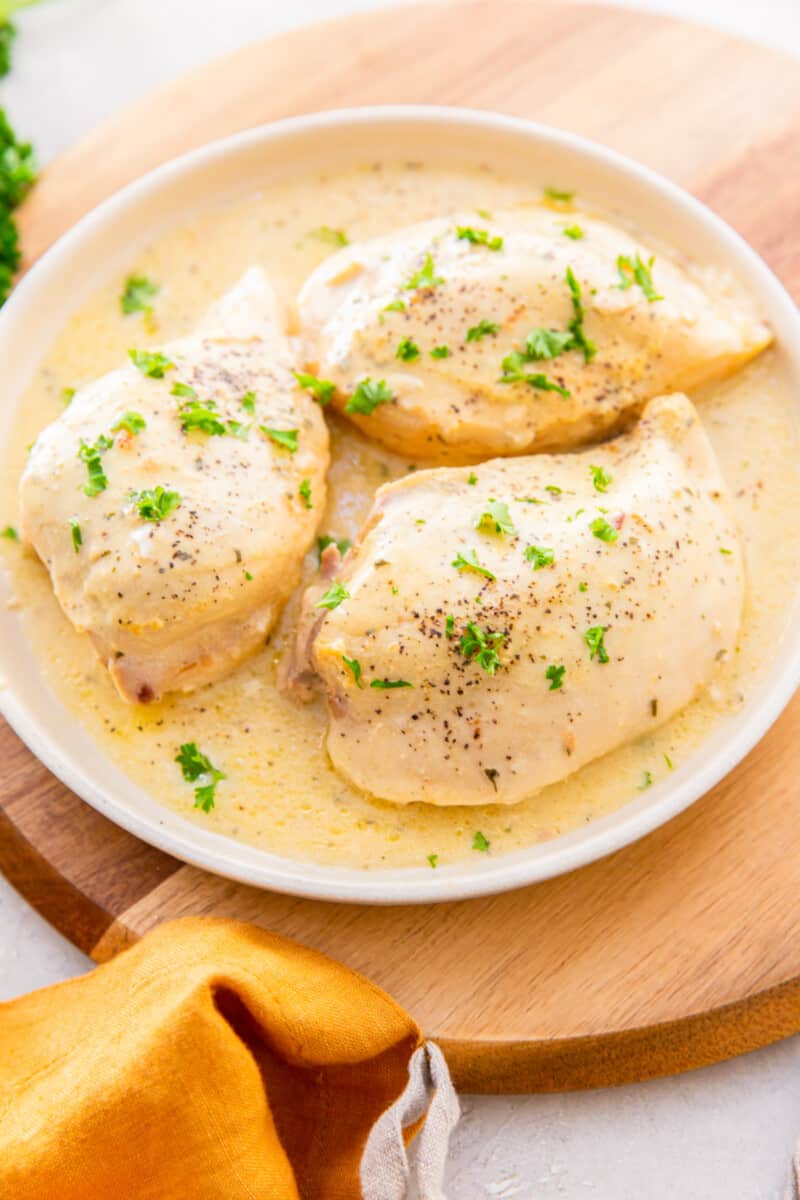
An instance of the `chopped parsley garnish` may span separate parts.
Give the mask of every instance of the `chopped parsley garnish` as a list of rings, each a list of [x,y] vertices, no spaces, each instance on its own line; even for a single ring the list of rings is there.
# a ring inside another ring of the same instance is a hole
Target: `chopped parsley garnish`
[[[310,392],[316,401],[323,407],[329,404],[335,392],[335,384],[328,380],[321,379],[311,374],[300,372],[293,372],[294,377],[300,387]]]
[[[198,400],[192,399],[180,409],[178,415],[183,432],[197,431],[212,436],[221,436],[227,433],[226,427],[216,411],[216,403],[212,400],[202,402]]]
[[[506,635],[502,632],[491,632],[487,630],[483,630],[473,622],[469,622],[459,644],[460,652],[470,661],[476,661],[483,670],[491,676],[495,675],[497,670],[502,664],[500,657],[495,647],[504,641]]]
[[[405,311],[406,306],[404,301],[400,299],[395,299],[384,306],[384,311]]]
[[[587,629],[584,634],[584,640],[590,651],[590,659],[593,660],[597,656],[600,663],[605,664],[609,662],[609,656],[604,643],[604,637],[607,630],[605,626],[597,625]]]
[[[20,542],[19,534],[15,527],[8,525],[2,531],[0,535],[4,539],[16,542]]]
[[[339,551],[340,555],[344,555],[352,544],[350,540],[345,538],[339,539],[332,535],[322,535],[317,538],[316,542],[319,562],[321,562],[323,551],[330,545],[335,545]]]
[[[447,615],[445,619],[445,637],[449,640],[453,637],[455,625],[455,618],[451,615]]]
[[[313,508],[313,503],[311,497],[311,486],[310,479],[304,478],[298,488],[298,493],[304,502],[305,508],[309,510]]]
[[[539,390],[556,392],[565,398],[569,398],[571,394],[568,389],[554,382],[541,373],[527,373],[524,368],[528,360],[525,355],[517,350],[504,357],[501,364],[503,373],[498,382],[508,384],[519,382],[525,383],[534,388]]]
[[[547,186],[543,190],[545,198],[556,203],[569,203],[573,200],[575,193],[574,191],[561,190],[551,186]]]
[[[175,381],[170,390],[170,395],[188,399],[197,399],[198,394],[192,386],[179,381]]]
[[[457,237],[462,240],[466,240],[472,244],[477,245],[485,246],[492,251],[498,251],[502,249],[503,245],[503,238],[499,236],[491,236],[487,230],[480,229],[476,229],[472,227],[457,226]]]
[[[607,543],[614,543],[618,540],[619,534],[618,530],[603,517],[598,517],[591,522],[589,527],[593,536]]]
[[[120,297],[120,306],[123,314],[130,315],[141,312],[152,313],[152,301],[159,292],[161,288],[143,275],[131,275],[126,280],[123,292]]]
[[[450,357],[451,351],[447,345],[439,345],[433,347],[430,351],[430,356],[435,359],[444,359]]]
[[[343,230],[324,225],[308,232],[308,236],[324,243],[338,247],[343,247],[349,245],[349,239]]]
[[[277,445],[293,454],[298,450],[298,438],[299,430],[295,429],[291,430],[282,430],[272,429],[262,425],[258,429]]]
[[[210,436],[230,435],[246,441],[252,428],[234,419],[222,420],[219,415],[216,402],[210,399],[205,401],[191,399],[179,409],[178,415],[183,432],[197,431]],[[184,390],[188,385],[176,384],[172,390],[172,394],[181,395],[189,394]],[[258,427],[266,433],[265,426]],[[188,389],[195,396],[193,389]]]
[[[478,476],[474,472],[470,472],[470,474],[467,479],[467,485],[473,486],[477,484],[478,480]]]
[[[73,387],[64,386],[61,390],[61,401],[67,406],[70,404],[76,393],[77,389]]]
[[[669,755],[665,753],[663,756],[667,766],[670,770],[674,769],[674,765]]]
[[[413,687],[413,684],[405,680],[375,679],[371,681],[369,686],[374,689],[390,690],[402,688]]]
[[[315,608],[324,608],[332,611],[338,607],[344,600],[348,599],[350,594],[344,586],[339,582],[335,582],[331,586],[316,603]]]
[[[102,463],[101,455],[113,446],[113,440],[104,435],[100,435],[92,446],[81,439],[78,457],[86,465],[88,474],[88,481],[84,486],[84,492],[88,497],[93,497],[106,489],[108,482]]]
[[[374,381],[368,377],[359,382],[345,407],[345,412],[366,415],[371,415],[378,406],[390,402],[393,398],[392,391],[384,380]]]
[[[593,483],[595,490],[601,493],[605,493],[613,480],[613,476],[607,472],[602,466],[591,465],[589,469],[591,474]]]
[[[525,557],[528,562],[532,563],[535,570],[544,568],[553,564],[555,560],[554,555],[554,550],[551,548],[532,545],[526,548],[525,553]]]
[[[396,352],[396,357],[403,361],[413,361],[420,356],[420,349],[414,340],[408,337],[404,337],[398,344]]]
[[[465,555],[459,552],[451,565],[460,571],[468,570],[483,576],[492,581],[497,578],[489,569],[482,566],[479,561],[476,550],[472,549]]]
[[[488,852],[490,846],[490,842],[481,831],[476,831],[473,838],[472,848],[477,851],[484,852]],[[490,777],[490,780],[495,788],[497,790],[494,778]]]
[[[527,336],[525,344],[525,361],[537,361],[553,359],[565,351],[572,348],[572,333],[558,331],[540,327],[531,330]]]
[[[566,281],[570,291],[573,310],[573,318],[568,327],[572,336],[574,348],[578,348],[583,352],[585,361],[590,362],[596,353],[596,345],[586,334],[583,325],[585,317],[585,311],[581,297],[581,286],[569,265],[566,271]]]
[[[563,235],[573,240],[582,240],[585,236],[584,230],[579,225],[575,224],[576,225],[569,226],[563,229]]]
[[[485,507],[474,519],[474,527],[480,531],[502,535],[506,534],[513,535],[516,531],[506,503],[489,498]]]
[[[566,667],[562,665],[551,664],[547,669],[545,673],[545,677],[549,682],[550,685],[548,690],[561,690]]]
[[[427,861],[431,868],[436,868],[438,861],[439,855],[435,853],[432,853],[427,856]]]
[[[244,568],[243,572],[245,580],[249,582],[253,580],[253,574]]]
[[[158,485],[153,489],[147,489],[131,495],[131,500],[135,503],[140,517],[146,521],[159,522],[163,520],[181,505],[181,497],[178,492],[165,489],[162,485]]]
[[[563,494],[563,489],[555,485],[546,485],[544,490],[553,495],[559,495]]]
[[[248,439],[251,426],[245,425],[234,419],[229,419],[226,423],[226,432],[231,435],[243,440]]]
[[[652,257],[645,264],[637,251],[633,261],[627,256],[620,255],[617,259],[617,266],[620,282],[617,286],[622,290],[626,290],[635,284],[639,286],[649,303],[664,299],[663,295],[659,294],[653,282],[651,272],[656,258]]]
[[[415,272],[404,286],[405,290],[409,290],[429,288],[444,284],[445,280],[441,277],[436,275],[433,257],[430,252],[427,253],[422,267]]]
[[[195,741],[181,745],[174,761],[180,765],[184,780],[191,783],[203,780],[195,788],[195,806],[207,813],[213,809],[215,802],[215,790],[218,782],[226,778],[225,773],[214,767],[209,758],[199,750]]]
[[[255,401],[256,399],[254,391],[249,391],[240,399],[240,405],[249,415],[253,415],[255,411]]]
[[[74,551],[77,555],[83,543],[82,532],[80,524],[77,518],[74,517],[69,519],[69,524],[71,531],[71,538]]]
[[[130,411],[122,415],[111,427],[111,432],[117,432],[124,431],[132,435],[137,435],[146,428],[146,420],[138,413]]]
[[[478,324],[469,328],[466,334],[466,342],[474,342],[482,340],[486,336],[494,335],[499,331],[500,327],[497,323],[485,319],[481,319]]]
[[[651,773],[648,769],[643,772],[642,782],[638,786],[638,790],[643,791],[650,787],[653,783],[653,778]]]
[[[584,593],[588,590],[588,582],[580,582],[578,586],[579,592]]]
[[[152,352],[144,350],[130,349],[128,353],[133,365],[148,378],[157,379],[163,379],[167,370],[175,369],[176,364],[167,356],[161,352]]]
[[[342,660],[344,664],[351,673],[356,684],[359,688],[363,688],[362,673],[360,662],[356,659],[350,659],[342,654]]]
[[[720,547],[719,550],[720,554],[727,556],[733,555],[733,550],[724,547]]]

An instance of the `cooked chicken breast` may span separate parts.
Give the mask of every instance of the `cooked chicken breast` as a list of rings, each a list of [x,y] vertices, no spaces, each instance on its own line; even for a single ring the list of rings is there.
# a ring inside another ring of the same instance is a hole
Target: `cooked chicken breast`
[[[171,690],[186,691],[218,677],[264,641],[295,584],[325,502],[328,436],[318,405],[297,387],[290,369],[289,350],[272,290],[261,270],[253,269],[209,314],[198,333],[151,353],[132,352],[133,361],[80,390],[62,415],[38,437],[21,481],[21,530],[49,570],[58,600],[75,627],[88,633],[124,699],[148,702]]]
[[[653,253],[622,229],[578,213],[563,214],[542,207],[498,214],[493,220],[464,216],[433,220],[339,251],[312,273],[301,292],[298,309],[306,334],[308,370],[336,387],[334,401],[360,428],[395,452],[440,462],[470,462],[491,456],[576,447],[616,430],[651,397],[719,378],[763,349],[772,338],[743,296],[707,292],[678,262]]]
[[[685,395],[653,399],[633,432],[607,444],[574,454],[492,460],[474,468],[419,471],[381,489],[361,535],[336,576],[310,591],[301,628],[311,664],[327,690],[330,720],[327,747],[334,765],[347,779],[370,794],[396,802],[425,801],[441,805],[513,803],[570,774],[589,761],[666,721],[712,681],[722,662],[735,651],[743,600],[742,554],[724,483],[698,416]],[[310,630],[307,617],[313,610],[319,620]]]

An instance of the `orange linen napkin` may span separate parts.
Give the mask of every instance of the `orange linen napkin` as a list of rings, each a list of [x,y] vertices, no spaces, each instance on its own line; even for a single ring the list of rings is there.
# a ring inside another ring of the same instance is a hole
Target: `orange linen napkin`
[[[422,1043],[418,1026],[392,999],[362,977],[313,951],[239,922],[205,919],[165,923],[132,949],[85,976],[0,1006],[0,1196],[7,1200],[315,1200],[352,1200],[359,1195],[359,1161],[371,1126],[407,1085],[409,1058]]]

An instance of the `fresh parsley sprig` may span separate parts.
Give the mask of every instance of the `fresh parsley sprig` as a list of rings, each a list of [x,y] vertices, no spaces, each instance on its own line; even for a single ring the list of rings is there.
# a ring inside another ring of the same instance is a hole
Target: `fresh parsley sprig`
[[[298,441],[299,429],[294,429],[282,430],[270,428],[261,424],[258,429],[273,442],[281,448],[286,450],[292,454],[296,453],[298,448]]]
[[[216,787],[218,782],[226,778],[225,773],[213,766],[208,756],[201,752],[195,742],[181,744],[175,761],[180,767],[185,781],[198,784],[194,790],[195,799],[194,806],[200,808],[207,813],[214,809]]]
[[[494,676],[497,670],[502,664],[497,648],[505,639],[506,635],[502,632],[494,632],[482,629],[473,622],[469,622],[459,642],[459,651],[470,661],[477,661],[478,665],[490,676]]]
[[[474,245],[485,246],[490,250],[495,252],[501,250],[503,246],[503,238],[497,235],[495,236],[490,235],[488,231],[483,229],[477,229],[467,226],[458,226],[456,232],[458,239],[467,241]]]
[[[652,255],[645,264],[637,250],[633,260],[628,256],[620,255],[617,259],[617,268],[620,281],[617,286],[621,290],[627,290],[635,284],[640,288],[649,303],[665,299],[663,295],[659,293],[652,279],[652,268],[656,259]]]
[[[323,407],[329,404],[335,392],[335,384],[331,381],[319,378],[311,373],[293,371],[293,376],[300,387],[310,392],[313,398]]]
[[[349,598],[350,594],[345,586],[339,582],[335,582],[330,587],[315,604],[315,608],[323,608],[331,611],[337,608],[345,600]]]
[[[371,415],[378,406],[390,402],[393,398],[392,391],[384,380],[374,381],[368,377],[361,380],[357,385],[345,407],[345,412],[366,415]]]
[[[141,518],[151,522],[160,522],[181,505],[181,497],[177,491],[165,489],[162,485],[158,485],[153,489],[146,489],[136,493],[132,493],[130,498],[135,505]]]
[[[460,571],[470,571],[485,577],[491,581],[496,581],[496,576],[487,568],[482,566],[478,558],[476,550],[472,549],[465,554],[458,552],[451,565]]]
[[[584,641],[590,651],[590,660],[594,660],[596,656],[601,664],[607,664],[610,660],[605,644],[604,640],[608,627],[597,625],[589,628],[583,633]]]
[[[81,439],[77,457],[87,466],[88,481],[84,486],[84,493],[89,497],[94,497],[107,488],[108,482],[102,462],[102,455],[113,446],[114,440],[101,433],[93,445],[88,443]]]
[[[596,345],[586,334],[584,329],[585,309],[582,300],[582,289],[571,267],[568,265],[566,272],[566,280],[570,293],[573,310],[573,318],[568,327],[571,334],[573,347],[581,350],[587,363],[593,359],[596,353]]]
[[[513,536],[516,531],[506,503],[490,498],[473,520],[474,527],[484,533]]]
[[[153,352],[144,350],[129,349],[128,353],[132,363],[146,377],[159,380],[164,378],[166,371],[175,369],[176,364],[166,355],[158,351]]]
[[[482,318],[476,325],[469,328],[466,334],[465,342],[477,342],[488,336],[496,335],[499,331],[500,327],[498,323]]]
[[[421,267],[413,274],[404,286],[404,290],[428,289],[444,284],[445,280],[436,274],[433,256],[428,252]]]
[[[129,275],[126,280],[123,291],[120,296],[120,307],[123,315],[132,315],[138,313],[152,314],[152,302],[160,290],[159,286],[143,275]]]

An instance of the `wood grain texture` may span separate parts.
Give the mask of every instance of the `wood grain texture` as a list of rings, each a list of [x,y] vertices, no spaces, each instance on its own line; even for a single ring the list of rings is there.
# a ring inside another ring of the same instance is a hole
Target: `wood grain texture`
[[[546,1090],[606,1085],[703,1065],[800,1030],[800,940],[797,935],[800,859],[792,849],[800,808],[797,780],[800,698],[796,698],[779,722],[735,773],[686,813],[634,846],[569,876],[498,897],[438,906],[375,908],[332,905],[259,892],[183,865],[116,829],[51,778],[6,728],[0,729],[0,748],[9,767],[0,783],[0,866],[22,892],[73,941],[103,962],[167,917],[208,913],[244,918],[319,947],[363,971],[395,995],[445,1048],[459,1087],[470,1091]],[[22,213],[23,239],[30,261],[101,198],[157,163],[213,138],[284,115],[375,102],[431,102],[489,108],[534,118],[593,137],[658,169],[709,202],[762,253],[796,297],[800,290],[800,71],[793,61],[710,31],[628,11],[557,3],[477,2],[362,15],[254,45],[178,81],[107,123],[51,166]]]

